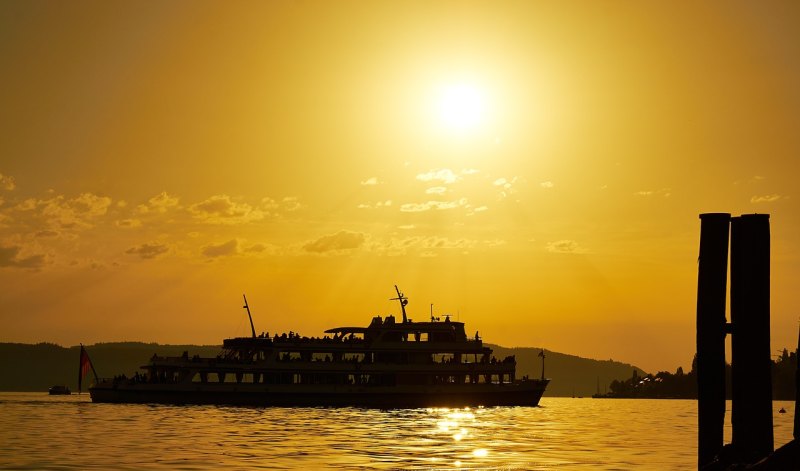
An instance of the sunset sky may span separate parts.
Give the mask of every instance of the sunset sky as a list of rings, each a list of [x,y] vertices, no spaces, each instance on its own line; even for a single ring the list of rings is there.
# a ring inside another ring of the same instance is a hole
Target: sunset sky
[[[9,0],[0,3],[0,341],[72,344],[123,340],[207,344],[250,332],[240,298],[246,292],[258,331],[318,334],[334,326],[367,324],[373,315],[400,314],[393,297],[395,283],[410,298],[409,313],[417,321],[450,313],[489,342],[507,346],[534,346],[594,358],[627,361],[653,372],[689,367],[694,352],[699,212],[770,213],[772,234],[772,349],[795,346],[800,315],[800,203],[800,1],[761,2],[433,2],[273,1],[70,2]]]

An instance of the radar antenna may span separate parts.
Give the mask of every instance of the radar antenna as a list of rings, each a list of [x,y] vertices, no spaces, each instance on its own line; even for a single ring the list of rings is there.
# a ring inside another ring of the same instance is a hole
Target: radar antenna
[[[542,348],[538,356],[542,358],[542,372],[541,379],[544,380],[545,378],[544,370],[545,364],[545,350]]]
[[[395,287],[398,297],[396,298],[392,298],[389,300],[397,300],[400,302],[403,318],[403,323],[407,323],[408,321],[406,312],[405,307],[408,303],[408,299],[400,291],[396,284]]]
[[[244,304],[243,308],[247,310],[247,312],[251,328],[252,336],[254,338],[256,338],[256,331],[255,331],[253,322],[248,303],[246,297],[243,293]]]

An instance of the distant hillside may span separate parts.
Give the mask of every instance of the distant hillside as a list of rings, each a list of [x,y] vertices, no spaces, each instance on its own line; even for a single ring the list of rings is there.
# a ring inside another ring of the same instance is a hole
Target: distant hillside
[[[54,384],[64,384],[77,391],[78,366],[80,346],[66,347],[46,343],[34,344],[0,343],[0,391],[44,391]],[[150,344],[138,342],[126,342],[122,343],[104,343],[86,346],[99,377],[112,377],[120,373],[131,374],[146,363],[153,354],[177,356],[188,350],[192,355],[215,356],[220,352],[220,346],[168,345]],[[90,372],[86,379],[89,383],[93,379]]]
[[[579,396],[588,397],[597,392],[598,377],[600,384],[600,392],[603,393],[612,381],[628,379],[632,376],[634,369],[640,377],[645,372],[639,368],[629,364],[608,360],[596,360],[545,350],[545,377],[552,379],[546,391],[545,396]],[[532,378],[540,378],[542,371],[542,361],[538,355],[541,349],[528,347],[508,348],[486,344],[494,350],[494,356],[501,359],[509,355],[515,355],[517,363],[517,378],[527,375]]]
[[[67,348],[47,343],[33,344],[0,343],[0,391],[44,391],[54,384],[65,384],[77,392],[79,345]],[[631,365],[610,361],[593,360],[546,350],[545,369],[546,376],[552,380],[546,392],[546,396],[589,396],[596,391],[599,376],[602,391],[612,380],[624,380],[630,378],[634,369],[641,375],[645,374],[642,370]],[[110,377],[122,373],[130,375],[147,362],[153,354],[179,356],[185,351],[205,357],[218,355],[220,346],[174,345],[161,345],[153,343],[126,342],[122,343],[104,343],[87,346],[87,350],[100,377]],[[509,348],[487,345],[494,349],[494,356],[501,359],[509,355],[516,355],[518,376],[541,377],[541,358],[537,356],[540,350],[535,348]],[[91,381],[91,374],[86,380]]]

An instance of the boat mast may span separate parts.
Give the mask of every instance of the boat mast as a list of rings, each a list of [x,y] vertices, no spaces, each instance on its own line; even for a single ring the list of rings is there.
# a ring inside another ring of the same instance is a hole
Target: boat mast
[[[391,298],[391,300],[399,300],[401,307],[403,318],[403,323],[407,323],[408,322],[405,307],[408,302],[408,300],[400,291],[396,284],[395,287],[398,297],[396,298]]]
[[[256,338],[256,331],[255,331],[253,322],[252,318],[246,298],[246,297],[243,293],[244,304],[243,308],[247,310],[247,312],[251,328],[252,336],[254,338]]]

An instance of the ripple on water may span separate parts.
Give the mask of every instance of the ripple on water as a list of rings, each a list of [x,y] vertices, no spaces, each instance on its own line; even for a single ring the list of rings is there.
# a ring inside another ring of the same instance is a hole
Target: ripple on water
[[[539,408],[507,407],[496,408],[376,410],[352,408],[245,408],[210,406],[118,405],[90,403],[88,395],[50,396],[40,393],[0,393],[0,468],[55,470],[98,469],[145,470],[280,469],[467,470],[490,469],[692,469],[696,463],[696,403],[692,401],[607,400],[544,398]],[[793,403],[775,402],[775,410],[784,407],[791,413],[775,415],[776,444],[783,444],[792,438]]]

